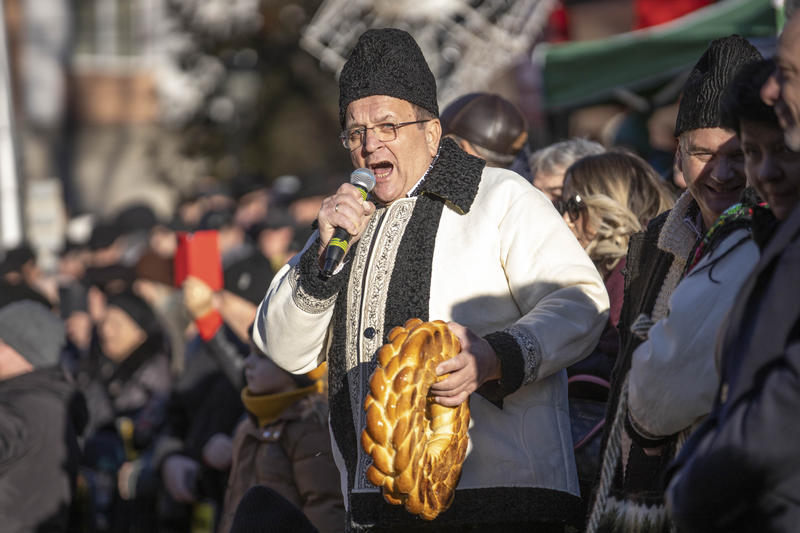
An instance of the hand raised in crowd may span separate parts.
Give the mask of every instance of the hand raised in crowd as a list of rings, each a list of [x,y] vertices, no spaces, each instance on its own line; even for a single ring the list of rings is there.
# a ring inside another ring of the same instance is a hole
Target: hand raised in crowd
[[[229,436],[222,433],[216,433],[210,437],[204,446],[202,451],[203,461],[210,467],[220,471],[228,469],[231,466],[233,454],[232,440]]]
[[[448,322],[448,326],[461,343],[461,350],[455,357],[439,364],[436,370],[438,376],[448,375],[440,381],[431,386],[431,392],[436,402],[445,406],[454,407],[465,401],[469,395],[487,381],[501,378],[501,368],[500,361],[490,344],[467,328],[455,322]]]
[[[197,462],[190,458],[179,454],[174,454],[165,459],[161,469],[162,477],[166,490],[175,501],[182,503],[192,503],[196,501],[196,497],[194,493],[194,486],[199,470],[200,466]]]
[[[214,293],[210,286],[198,278],[189,275],[183,283],[183,301],[186,308],[193,319],[197,319],[203,316],[212,310],[216,308],[214,301]]]
[[[345,183],[340,186],[335,194],[324,199],[318,217],[321,244],[320,255],[322,255],[336,228],[343,228],[351,234],[350,244],[356,242],[365,229],[370,217],[375,211],[375,205],[371,202],[363,199],[358,189],[350,183]]]

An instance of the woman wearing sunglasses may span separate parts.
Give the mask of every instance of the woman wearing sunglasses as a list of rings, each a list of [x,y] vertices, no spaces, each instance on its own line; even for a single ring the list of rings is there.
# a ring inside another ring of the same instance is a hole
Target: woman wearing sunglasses
[[[568,368],[571,417],[577,464],[582,493],[588,494],[599,464],[600,438],[609,380],[619,346],[618,324],[623,300],[624,279],[623,272],[630,237],[647,225],[649,220],[672,206],[674,199],[651,166],[638,156],[625,152],[609,152],[580,158],[566,170],[562,196],[555,205],[603,277],[610,299],[609,321],[594,352],[580,362]]]
[[[645,227],[650,219],[671,207],[674,199],[653,168],[645,161],[636,155],[625,152],[609,152],[582,158],[569,167],[566,172],[562,198],[556,205],[570,228],[589,255],[608,284],[612,275],[618,276],[620,284],[619,305],[621,307],[622,270],[630,236]],[[611,321],[615,323],[619,315],[619,308],[615,309],[612,300]]]

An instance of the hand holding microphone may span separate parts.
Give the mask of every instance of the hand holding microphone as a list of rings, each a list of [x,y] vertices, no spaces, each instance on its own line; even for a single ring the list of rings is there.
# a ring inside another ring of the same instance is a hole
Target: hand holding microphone
[[[367,195],[375,185],[375,178],[373,172],[366,168],[359,168],[352,172],[350,178],[350,184],[342,184],[335,195],[325,199],[319,218],[320,235],[322,242],[327,242],[325,247],[321,273],[322,277],[327,278],[331,276],[343,259],[353,238],[358,238],[365,228],[369,216],[374,212],[375,206],[370,202],[366,201]]]

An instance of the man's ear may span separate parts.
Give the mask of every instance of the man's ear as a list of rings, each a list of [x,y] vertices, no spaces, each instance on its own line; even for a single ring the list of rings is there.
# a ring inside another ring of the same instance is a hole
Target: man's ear
[[[676,141],[675,163],[677,170],[683,173],[683,153],[682,144],[678,138]]]
[[[430,156],[435,156],[438,150],[442,135],[442,129],[440,120],[436,117],[425,124],[425,134],[426,144],[428,145]]]

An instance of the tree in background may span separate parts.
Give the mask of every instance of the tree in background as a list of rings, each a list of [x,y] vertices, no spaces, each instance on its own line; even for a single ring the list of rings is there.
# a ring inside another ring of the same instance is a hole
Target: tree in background
[[[346,174],[350,166],[349,159],[338,143],[338,94],[336,80],[318,67],[316,60],[298,46],[302,28],[318,5],[318,0],[169,0],[164,60],[159,68],[159,96],[162,103],[163,119],[168,126],[180,130],[186,156],[207,158],[212,174],[224,180],[239,174],[260,174],[269,180],[282,174],[327,176]]]

